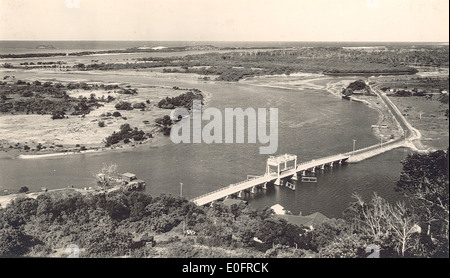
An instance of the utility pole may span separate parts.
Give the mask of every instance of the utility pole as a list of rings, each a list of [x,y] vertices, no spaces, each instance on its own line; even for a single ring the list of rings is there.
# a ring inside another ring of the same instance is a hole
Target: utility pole
[[[180,197],[183,197],[183,193],[182,188],[183,190],[183,183],[180,182]]]
[[[353,140],[353,148],[352,155],[354,155],[355,149],[355,144],[356,140],[354,138]]]

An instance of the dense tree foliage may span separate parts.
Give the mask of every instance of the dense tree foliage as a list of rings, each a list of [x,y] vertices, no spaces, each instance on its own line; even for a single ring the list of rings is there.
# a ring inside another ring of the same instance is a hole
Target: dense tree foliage
[[[142,141],[146,139],[147,139],[147,137],[144,131],[140,130],[136,127],[132,129],[129,124],[125,123],[120,126],[120,132],[115,132],[114,130],[113,134],[105,138],[105,146],[108,147],[112,145],[116,144],[122,141],[125,143],[129,143],[132,138],[135,141]]]
[[[70,82],[65,85],[61,83],[45,82],[41,82],[37,80],[31,83],[18,80],[11,84],[4,82],[0,82],[0,112],[4,113],[23,114],[48,114],[52,115],[52,119],[63,119],[67,115],[81,115],[88,114],[93,110],[103,105],[102,102],[109,102],[115,99],[111,96],[98,98],[93,93],[89,98],[81,96],[77,98],[69,96],[68,91],[75,90],[116,90],[120,93],[126,92],[137,93],[137,89],[132,89],[122,88],[117,85],[92,84],[88,84],[84,82]]]
[[[200,92],[195,92],[189,91],[185,93],[175,97],[167,97],[163,99],[158,102],[158,107],[160,108],[169,109],[173,109],[177,107],[184,107],[190,109],[191,109],[193,104],[193,100],[198,100],[202,101],[204,97],[203,96]]]
[[[173,124],[173,122],[170,117],[169,115],[165,115],[165,116],[155,119],[155,123],[160,127],[160,131],[166,136],[169,136],[170,134],[171,128]]]
[[[352,82],[346,87],[349,89],[353,90],[353,91],[366,89],[367,85],[366,84],[363,80],[359,80]]]
[[[440,150],[429,154],[415,154],[409,155],[403,162],[403,169],[399,180],[397,183],[396,188],[404,194],[410,200],[411,204],[423,222],[430,224],[438,220],[443,226],[444,233],[446,231],[448,239],[449,211],[449,152],[447,148],[447,151]]]

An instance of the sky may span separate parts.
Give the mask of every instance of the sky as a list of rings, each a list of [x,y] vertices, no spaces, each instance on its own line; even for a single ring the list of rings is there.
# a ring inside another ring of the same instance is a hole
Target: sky
[[[443,0],[0,0],[0,40],[116,40],[169,41],[384,41],[449,42],[449,0]]]

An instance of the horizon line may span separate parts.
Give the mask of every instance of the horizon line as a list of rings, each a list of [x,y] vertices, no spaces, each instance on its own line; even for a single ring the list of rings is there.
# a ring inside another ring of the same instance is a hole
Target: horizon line
[[[352,42],[359,43],[363,42],[370,43],[449,43],[449,41],[396,41],[386,41],[356,40],[344,40],[340,41],[330,40],[160,40],[130,39],[126,40],[112,39],[59,39],[0,39],[0,41],[59,41],[63,42],[68,41],[72,42],[77,41],[94,41],[105,42],[112,41],[110,42],[124,41],[128,41],[132,42],[134,41],[138,42],[143,41],[166,42]]]

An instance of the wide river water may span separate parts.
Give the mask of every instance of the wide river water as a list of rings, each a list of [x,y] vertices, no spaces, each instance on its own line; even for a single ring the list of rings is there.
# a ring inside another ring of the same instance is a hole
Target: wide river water
[[[277,154],[297,154],[299,162],[350,151],[355,139],[357,149],[380,142],[372,133],[371,125],[377,123],[378,113],[361,103],[346,101],[326,91],[326,85],[341,82],[343,78],[319,76],[297,76],[255,79],[236,83],[199,82],[195,78],[169,78],[165,75],[157,77],[154,73],[137,73],[130,72],[121,74],[103,73],[92,74],[86,73],[53,73],[51,77],[60,80],[75,80],[129,83],[133,86],[162,85],[196,88],[211,93],[211,98],[205,107],[215,107],[222,111],[226,108],[278,108],[279,129]],[[119,172],[132,172],[148,183],[145,191],[153,196],[164,194],[180,195],[180,182],[183,182],[183,196],[189,199],[245,179],[248,174],[259,175],[264,173],[267,156],[259,154],[260,144],[173,144],[168,137],[164,145],[156,147],[147,145],[121,152],[108,152],[31,160],[15,159],[0,159],[0,191],[26,186],[35,192],[44,186],[50,189],[66,187],[70,185],[82,188],[96,183],[93,175],[101,168],[103,163],[117,163]],[[341,217],[343,211],[352,200],[351,193],[358,193],[367,199],[375,192],[390,201],[402,199],[394,190],[394,186],[399,177],[402,168],[401,161],[410,151],[403,149],[397,149],[359,163],[342,166],[318,173],[318,183],[298,183],[296,192],[284,187],[269,186],[268,190],[249,197],[249,205],[257,209],[279,204],[296,214],[300,212],[307,214],[319,211],[329,217]],[[32,78],[43,80],[49,77],[48,73],[36,72]],[[24,78],[29,76],[16,71],[15,78]],[[276,86],[262,86],[269,83]]]

